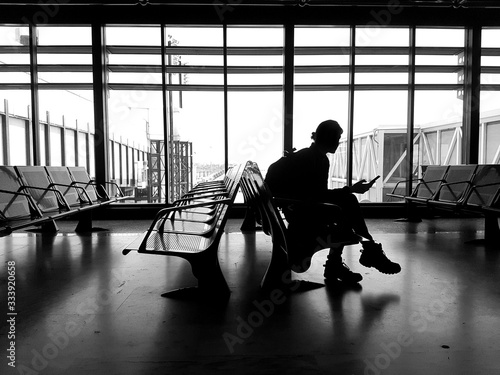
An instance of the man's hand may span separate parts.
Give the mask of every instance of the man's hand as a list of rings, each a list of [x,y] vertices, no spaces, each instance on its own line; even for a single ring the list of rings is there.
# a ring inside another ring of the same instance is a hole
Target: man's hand
[[[367,182],[365,181],[367,180],[363,179],[353,184],[350,188],[352,193],[355,193],[362,194],[366,192],[372,187],[376,180],[376,179],[369,181],[371,182]]]

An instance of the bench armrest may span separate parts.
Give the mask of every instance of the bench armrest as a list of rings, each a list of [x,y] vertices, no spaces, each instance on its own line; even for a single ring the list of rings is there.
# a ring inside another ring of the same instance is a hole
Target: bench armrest
[[[203,203],[190,204],[182,206],[172,206],[162,209],[157,213],[146,234],[140,246],[139,245],[139,250],[144,250],[147,243],[147,240],[156,226],[159,221],[163,219],[163,221],[167,219],[169,214],[177,211],[181,211],[187,208],[203,207],[204,206],[213,204],[213,202],[201,202]],[[223,199],[216,202],[219,204],[228,204],[233,200],[229,199]],[[160,233],[163,233],[163,229],[164,225],[160,224]]]
[[[315,206],[319,208],[326,208],[336,212],[340,212],[341,210],[340,206],[337,205],[332,203],[318,201],[304,200],[300,200],[288,198],[280,197],[273,197],[273,201],[275,201],[277,205],[281,206],[282,205],[286,205],[295,204],[300,205]]]
[[[226,197],[229,195],[226,193],[218,193],[216,194],[206,194],[204,195],[202,194],[188,198],[185,196],[189,194],[187,194],[183,196],[183,198],[178,199],[173,202],[172,204],[176,206],[177,206],[186,202],[190,202],[194,200],[212,198],[222,197]],[[213,204],[219,202],[218,200],[210,201]]]

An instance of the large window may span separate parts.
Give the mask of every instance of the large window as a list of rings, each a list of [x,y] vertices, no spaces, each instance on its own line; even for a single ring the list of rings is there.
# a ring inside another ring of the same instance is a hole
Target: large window
[[[265,175],[269,165],[282,155],[284,146],[298,149],[310,146],[311,134],[321,121],[336,119],[345,131],[336,154],[330,156],[329,187],[334,188],[362,179],[369,180],[378,175],[382,176],[369,192],[360,197],[361,201],[382,202],[396,183],[412,176],[415,182],[424,166],[432,164],[460,164],[464,159],[462,122],[464,114],[465,29],[457,27],[393,27],[326,25],[322,26],[294,25],[292,38],[281,25],[252,26],[248,25],[106,25],[104,32],[104,46],[92,46],[92,25],[52,25],[0,25],[0,163],[13,165],[32,164],[51,165],[86,166],[92,176],[96,173],[96,165],[138,202],[162,202],[175,200],[197,182],[222,177],[226,166],[251,160],[257,162]],[[478,159],[480,163],[498,163],[500,159],[498,140],[500,135],[500,28],[483,28],[481,35],[481,85],[480,118]],[[104,50],[106,100],[102,125],[109,136],[107,160],[95,160],[93,147],[101,144],[94,125],[94,91],[101,82],[94,82],[93,57]],[[284,118],[285,106],[293,106],[293,121]],[[30,49],[36,52],[36,66],[30,67]],[[407,142],[410,137],[413,158],[409,164]],[[411,124],[415,127],[412,137],[406,136]],[[31,70],[36,72],[37,82],[32,81]]]

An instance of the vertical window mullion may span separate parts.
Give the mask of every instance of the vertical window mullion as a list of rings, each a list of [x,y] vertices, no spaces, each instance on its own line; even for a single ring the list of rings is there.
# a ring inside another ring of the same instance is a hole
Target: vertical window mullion
[[[41,165],[40,140],[39,107],[38,77],[37,58],[37,36],[36,26],[31,24],[29,27],[29,32],[30,64],[30,74],[31,80],[30,84],[31,92],[31,104],[32,128],[33,140],[32,144],[33,150],[33,165]]]
[[[287,151],[291,151],[293,147],[293,116],[294,110],[293,106],[294,94],[294,44],[295,46],[294,28],[294,24],[286,24],[284,31],[284,97],[283,120],[283,150]]]
[[[166,148],[169,143],[168,114],[167,111],[167,105],[168,101],[167,97],[166,76],[167,72],[166,67],[167,62],[166,59],[166,51],[165,24],[161,24],[160,30],[161,34],[161,56],[162,88],[162,99],[163,107],[162,105],[163,128],[163,141]],[[168,192],[171,190],[167,187],[171,185],[170,170],[170,165],[169,160],[164,160],[165,170],[165,187],[166,185],[165,194],[165,203],[169,202],[170,198]],[[151,176],[152,168],[151,149],[148,155],[148,175]],[[169,158],[171,154],[167,152],[165,154],[165,158]],[[152,177],[148,183],[148,184],[152,184]],[[151,143],[147,147],[151,148]]]
[[[479,144],[480,104],[479,106],[480,94],[481,52],[481,27],[477,26],[466,28],[465,37],[464,81],[463,118],[462,147],[462,163],[467,164],[478,164]]]
[[[346,152],[346,161],[347,165],[346,176],[346,182],[348,186],[352,186],[353,172],[353,142],[354,120],[354,113],[355,75],[355,51],[356,47],[355,43],[356,33],[356,29],[355,25],[351,25],[350,36],[350,45],[349,68],[349,78],[348,109],[347,143]]]
[[[227,41],[227,24],[224,24],[223,27],[223,91],[224,93],[223,102],[224,110],[223,108],[224,126],[224,168],[227,172],[228,167],[229,149],[229,137],[228,128],[229,124],[228,113],[228,61],[227,56],[228,52]]]
[[[408,174],[405,195],[410,196],[412,191],[413,167],[413,150],[414,128],[414,122],[415,118],[414,114],[415,110],[415,78],[416,42],[416,30],[415,26],[412,26],[409,31],[409,53],[408,70],[409,68],[408,77],[408,96],[407,119],[407,161],[407,172]]]

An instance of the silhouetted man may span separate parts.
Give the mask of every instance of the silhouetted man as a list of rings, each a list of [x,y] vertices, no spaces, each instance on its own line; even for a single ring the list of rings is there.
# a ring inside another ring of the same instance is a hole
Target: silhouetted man
[[[328,189],[329,161],[327,154],[336,152],[343,130],[336,121],[328,120],[321,123],[312,135],[313,142],[310,147],[286,155],[270,166],[266,176],[266,181],[274,196],[289,199],[285,202],[278,202],[288,223],[287,234],[287,242],[291,267],[295,272],[303,272],[309,268],[311,259],[315,252],[329,247],[330,251],[325,266],[324,276],[327,280],[338,279],[345,282],[356,283],[362,280],[361,274],[352,272],[342,259],[344,245],[361,242],[362,246],[360,263],[367,267],[373,267],[383,273],[392,274],[400,272],[400,265],[389,260],[382,249],[381,244],[375,242],[367,227],[357,199],[354,193],[362,194],[369,190],[375,180],[368,182],[362,180],[352,185],[337,189]],[[320,202],[335,204],[341,208],[340,216],[327,205],[317,204]]]

